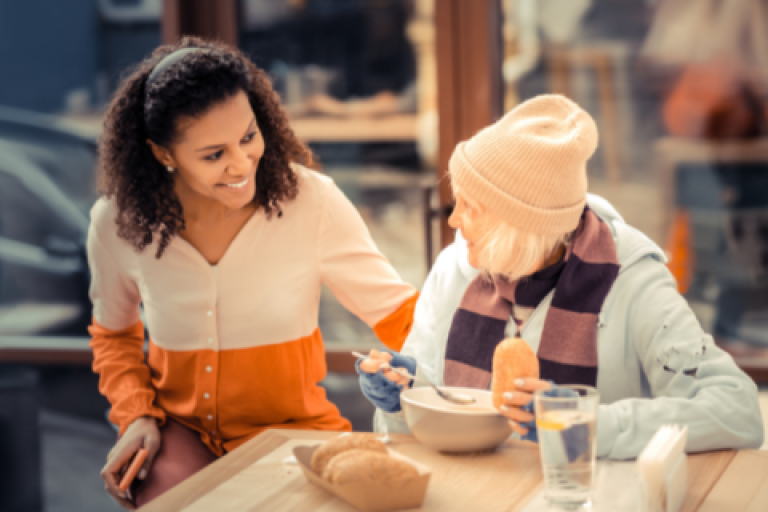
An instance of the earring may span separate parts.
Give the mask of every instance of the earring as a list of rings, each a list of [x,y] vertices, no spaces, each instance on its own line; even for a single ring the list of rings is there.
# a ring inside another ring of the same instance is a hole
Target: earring
[[[166,168],[169,173],[172,173],[176,170],[171,166],[166,166]]]

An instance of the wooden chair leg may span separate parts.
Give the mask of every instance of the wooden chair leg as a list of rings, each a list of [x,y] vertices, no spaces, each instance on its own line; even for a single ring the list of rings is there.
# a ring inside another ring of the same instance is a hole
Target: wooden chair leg
[[[548,54],[547,61],[549,76],[549,86],[552,93],[560,94],[570,98],[570,69],[568,57],[564,55],[558,50],[553,50]]]
[[[608,181],[613,184],[619,183],[621,178],[620,147],[621,142],[615,90],[614,83],[613,63],[610,56],[599,56],[595,62],[597,72],[600,97],[600,108],[603,125],[600,137],[602,141],[602,148]]]
[[[428,273],[433,263],[433,228],[432,223],[433,215],[431,202],[434,189],[434,186],[425,186],[422,190],[422,199],[425,242],[426,268]]]

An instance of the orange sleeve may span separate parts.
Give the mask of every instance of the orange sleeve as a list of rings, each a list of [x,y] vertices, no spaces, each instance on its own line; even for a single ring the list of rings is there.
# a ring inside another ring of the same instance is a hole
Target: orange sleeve
[[[109,417],[110,421],[118,425],[121,436],[130,424],[139,417],[146,416],[157,418],[161,426],[165,420],[165,412],[154,404],[155,392],[150,379],[150,370],[146,363],[143,347],[144,343],[144,328],[141,321],[125,329],[115,331],[107,329],[94,320],[88,331],[92,337],[90,344],[94,353],[93,371],[99,374],[99,390],[108,399],[112,406]]]
[[[420,293],[416,292],[408,299],[398,307],[395,311],[375,325],[373,329],[378,338],[389,348],[399,352],[404,344],[413,324],[414,312],[417,301]]]

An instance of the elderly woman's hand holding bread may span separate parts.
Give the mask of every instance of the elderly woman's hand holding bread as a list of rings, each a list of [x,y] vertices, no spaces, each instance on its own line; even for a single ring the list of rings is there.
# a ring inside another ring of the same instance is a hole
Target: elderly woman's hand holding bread
[[[522,339],[518,337],[503,340],[495,349],[493,361],[492,383],[493,405],[507,418],[512,429],[528,440],[537,441],[532,401],[534,392],[541,389],[548,389],[552,387],[552,382],[539,380],[539,361],[536,355],[527,343]]]

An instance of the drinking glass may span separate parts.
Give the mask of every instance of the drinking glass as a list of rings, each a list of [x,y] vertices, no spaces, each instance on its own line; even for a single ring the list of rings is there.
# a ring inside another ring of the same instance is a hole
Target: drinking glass
[[[565,385],[546,390],[541,390],[534,393],[534,405],[540,453],[545,485],[545,495],[550,504],[565,510],[581,510],[590,508],[596,449],[595,437],[597,408],[599,403],[599,394],[595,388],[587,386]]]

